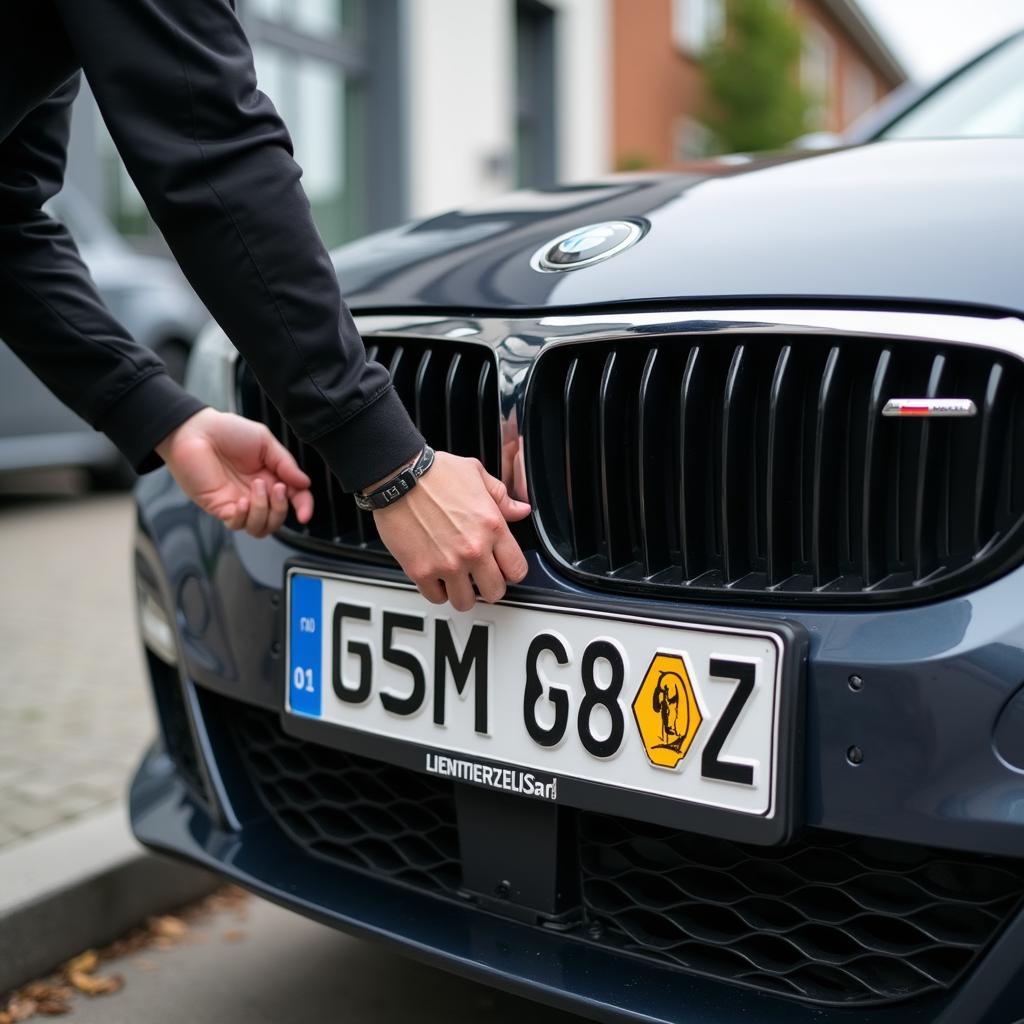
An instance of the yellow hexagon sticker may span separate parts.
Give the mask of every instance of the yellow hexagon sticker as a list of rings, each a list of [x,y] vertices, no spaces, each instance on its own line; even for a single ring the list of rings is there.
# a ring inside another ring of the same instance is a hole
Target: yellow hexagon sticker
[[[702,721],[702,715],[683,660],[679,655],[657,652],[646,672],[632,705],[633,714],[648,757],[654,765],[674,769],[686,755],[691,746]]]

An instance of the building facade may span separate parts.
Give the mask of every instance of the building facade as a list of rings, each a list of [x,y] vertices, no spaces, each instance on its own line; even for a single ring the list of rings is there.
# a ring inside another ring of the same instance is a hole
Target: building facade
[[[526,186],[592,178],[609,169],[609,0],[239,0],[235,3],[252,43],[259,87],[272,98],[289,127],[304,183],[324,240],[330,247],[377,229]],[[160,249],[160,239],[114,149],[87,87],[76,105],[68,181],[142,248]]]
[[[318,225],[329,247],[402,221],[499,195],[515,188],[594,179],[620,166],[671,166],[706,149],[699,64],[700,51],[725,28],[725,0],[235,0],[252,43],[258,80],[288,124]],[[821,88],[818,127],[839,129],[903,78],[901,69],[850,0],[778,0],[793,5],[805,30],[804,77]],[[162,243],[109,139],[87,87],[76,106],[68,181],[141,247],[159,251]]]
[[[669,167],[707,155],[714,142],[701,119],[706,101],[700,61],[707,48],[727,31],[727,0],[611,0],[613,164],[616,168]],[[901,65],[864,16],[854,0],[778,0],[789,7],[802,29],[803,51],[799,72],[802,85],[815,102],[806,130],[839,132],[908,77]]]

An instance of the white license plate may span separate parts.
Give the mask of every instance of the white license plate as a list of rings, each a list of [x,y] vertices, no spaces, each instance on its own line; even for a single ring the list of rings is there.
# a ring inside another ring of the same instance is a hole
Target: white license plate
[[[295,571],[289,572],[287,713],[418,746],[421,770],[545,800],[557,800],[559,780],[578,780],[768,818],[775,808],[778,771],[782,638],[770,631],[690,624],[528,604],[479,605],[466,614],[428,603],[411,587]]]

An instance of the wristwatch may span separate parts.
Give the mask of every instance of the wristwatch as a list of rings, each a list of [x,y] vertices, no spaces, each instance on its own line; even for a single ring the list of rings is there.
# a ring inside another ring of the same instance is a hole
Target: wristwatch
[[[434,462],[435,452],[430,446],[424,446],[423,450],[412,464],[368,494],[355,493],[354,497],[357,507],[364,511],[372,511],[385,508],[401,498],[415,486],[421,476],[428,471]]]

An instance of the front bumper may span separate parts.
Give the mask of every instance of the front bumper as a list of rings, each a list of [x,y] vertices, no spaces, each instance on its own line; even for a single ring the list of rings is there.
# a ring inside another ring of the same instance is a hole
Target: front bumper
[[[993,734],[1024,679],[1024,571],[1019,571],[969,596],[919,608],[869,613],[773,613],[778,619],[798,623],[811,638],[806,678],[806,730],[801,819],[807,826],[856,835],[1017,858],[1024,856],[1024,777],[994,751]],[[884,1007],[821,1008],[670,970],[541,928],[392,885],[305,854],[222,774],[216,729],[200,728],[196,774],[208,797],[202,801],[159,749],[145,759],[132,788],[132,824],[143,843],[218,870],[260,894],[339,928],[397,943],[409,952],[478,979],[603,1019],[678,1022],[870,1020],[1009,1023],[1024,1000],[1024,918],[1016,914],[966,979],[950,992]],[[186,697],[192,718],[200,718],[203,694],[277,710],[284,673],[282,584],[286,562],[297,552],[274,539],[258,542],[228,534],[188,505],[165,474],[154,474],[140,485],[139,570],[155,582],[176,621]],[[561,593],[594,605],[641,611],[652,605],[584,592],[555,577],[533,557],[522,595]],[[340,570],[346,562],[310,557],[305,564]],[[855,767],[846,757],[851,745],[863,749],[863,762]],[[862,689],[850,689],[850,675],[862,677]]]

